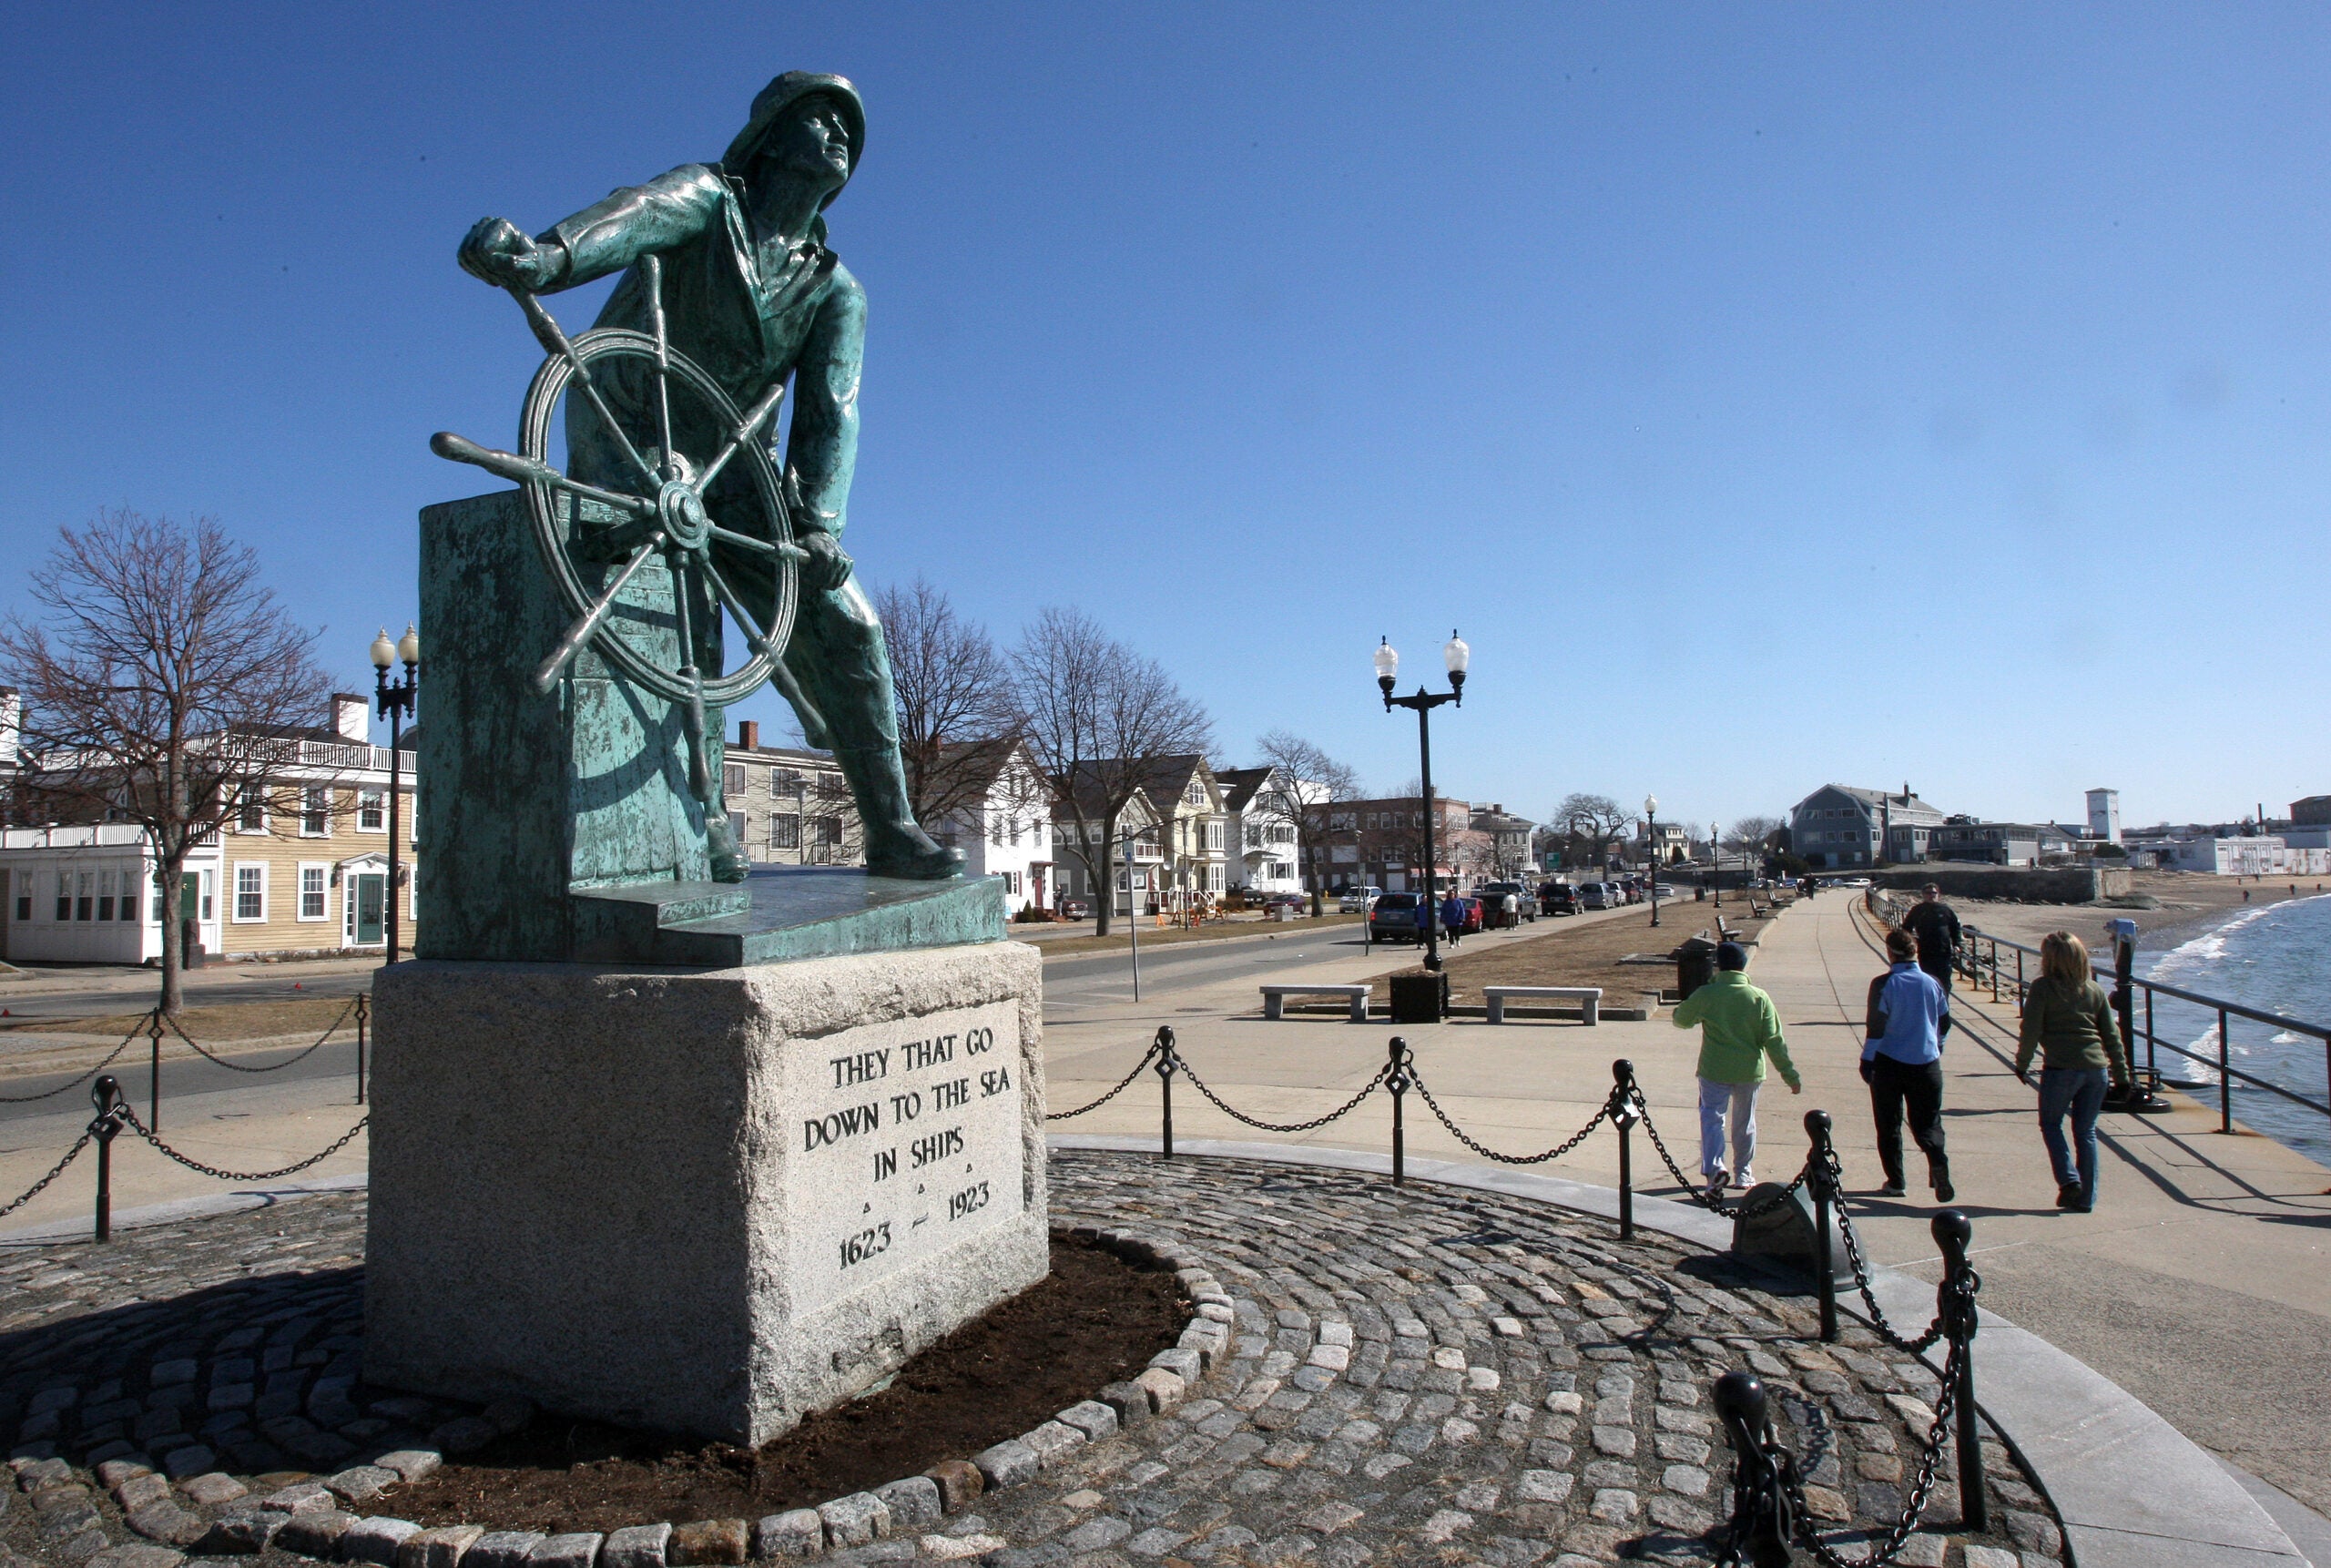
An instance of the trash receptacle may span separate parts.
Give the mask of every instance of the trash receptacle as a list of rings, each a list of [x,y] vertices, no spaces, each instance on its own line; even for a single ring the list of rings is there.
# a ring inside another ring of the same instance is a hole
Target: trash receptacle
[[[1687,939],[1675,949],[1677,967],[1677,990],[1680,997],[1688,998],[1699,988],[1712,981],[1716,973],[1716,944],[1704,938],[1695,936]]]
[[[1444,972],[1397,973],[1389,977],[1392,1022],[1401,1023],[1438,1023],[1447,1014],[1448,980]]]

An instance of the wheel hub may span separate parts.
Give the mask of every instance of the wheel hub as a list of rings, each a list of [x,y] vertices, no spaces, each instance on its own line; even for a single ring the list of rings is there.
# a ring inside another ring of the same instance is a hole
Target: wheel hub
[[[666,482],[657,497],[660,522],[669,540],[677,547],[692,551],[702,550],[709,538],[710,522],[697,492],[687,481],[677,479]]]

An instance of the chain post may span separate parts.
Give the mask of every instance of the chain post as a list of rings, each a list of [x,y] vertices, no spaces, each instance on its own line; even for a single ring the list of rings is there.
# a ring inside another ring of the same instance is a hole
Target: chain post
[[[1832,1137],[1832,1120],[1828,1113],[1818,1109],[1807,1112],[1803,1121],[1811,1143],[1806,1166],[1806,1183],[1814,1198],[1817,1228],[1816,1260],[1819,1312],[1819,1337],[1823,1343],[1837,1343],[1838,1332],[1833,1257],[1836,1190],[1831,1172],[1835,1156]]]
[[[2022,1016],[2025,1009],[2025,994],[2024,953],[2020,946],[2016,952],[2017,962],[2016,998],[2019,1019]]]
[[[1773,1437],[1765,1392],[1759,1379],[1752,1372],[1737,1371],[1723,1374],[1715,1384],[1714,1404],[1735,1454],[1734,1504],[1731,1542],[1725,1560],[1736,1563],[1745,1560],[1757,1568],[1790,1568],[1796,1560],[1788,1543],[1794,1534],[1786,1481],[1787,1456]]]
[[[164,1031],[161,1008],[158,1005],[151,1013],[148,1022],[149,1045],[149,1124],[158,1129],[159,1052]]]
[[[101,1244],[110,1241],[110,1146],[121,1125],[116,1106],[120,1098],[118,1081],[110,1074],[101,1075],[92,1086],[90,1097],[97,1113],[87,1130],[98,1140],[98,1156],[94,1221],[94,1239]]]
[[[1392,1125],[1392,1179],[1396,1186],[1404,1184],[1404,1096],[1412,1081],[1410,1072],[1413,1054],[1402,1036],[1393,1036],[1388,1045],[1389,1069],[1386,1084],[1393,1097]]]
[[[361,1105],[366,1103],[367,1040],[369,1012],[369,999],[368,994],[359,992],[355,1006],[356,1035],[356,1103]]]
[[[1973,1532],[1988,1530],[1988,1510],[1976,1404],[1971,1342],[1979,1327],[1975,1298],[1980,1281],[1968,1260],[1972,1224],[1963,1212],[1950,1207],[1934,1216],[1930,1228],[1945,1264],[1943,1278],[1938,1291],[1938,1314],[1943,1324],[1947,1341],[1955,1349],[1958,1375],[1955,1390],[1958,1463],[1963,1527]]]
[[[2217,1010],[2218,1069],[2220,1077],[2221,1134],[2231,1135],[2230,1023],[2228,1013],[2224,1007]]]
[[[1641,1115],[1636,1104],[1638,1093],[1631,1060],[1621,1058],[1613,1063],[1614,1085],[1607,1104],[1610,1118],[1619,1132],[1619,1217],[1621,1239],[1632,1239],[1634,1232],[1631,1131]]]
[[[1163,1158],[1170,1160],[1174,1155],[1171,1089],[1173,1076],[1179,1067],[1174,1033],[1170,1025],[1160,1025],[1153,1045],[1158,1055],[1154,1067],[1161,1081],[1162,1143]]]

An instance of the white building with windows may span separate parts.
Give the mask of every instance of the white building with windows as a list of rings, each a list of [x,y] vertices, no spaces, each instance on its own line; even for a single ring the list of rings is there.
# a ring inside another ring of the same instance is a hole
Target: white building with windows
[[[967,783],[979,789],[978,801],[938,823],[922,825],[934,839],[965,854],[965,876],[996,875],[1004,881],[1008,912],[1015,914],[1025,908],[1051,909],[1054,873],[1052,810],[1037,761],[1023,742],[1013,740],[967,743],[946,748],[949,767],[963,769]]]
[[[1216,776],[1227,820],[1227,838],[1233,850],[1227,860],[1230,884],[1256,894],[1299,893],[1305,891],[1299,858],[1298,825],[1287,810],[1291,803],[1323,798],[1306,796],[1301,781],[1288,782],[1275,767],[1220,770]]]

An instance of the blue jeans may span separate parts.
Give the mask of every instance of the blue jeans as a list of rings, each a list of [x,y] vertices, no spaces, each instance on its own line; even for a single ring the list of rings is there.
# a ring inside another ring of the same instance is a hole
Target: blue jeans
[[[2039,1117],[2042,1136],[2059,1187],[2079,1186],[2083,1207],[2093,1207],[2098,1173],[2097,1122],[2108,1083],[2105,1068],[2043,1068],[2039,1088]],[[2061,1124],[2069,1112],[2072,1124],[2071,1143],[2068,1147]]]

